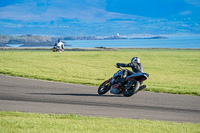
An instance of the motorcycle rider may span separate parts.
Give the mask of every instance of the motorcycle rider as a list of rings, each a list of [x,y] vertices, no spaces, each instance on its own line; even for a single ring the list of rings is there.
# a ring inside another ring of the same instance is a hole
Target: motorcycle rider
[[[57,49],[61,49],[60,50],[64,51],[64,43],[59,39],[58,38]]]
[[[139,72],[143,73],[144,72],[142,64],[141,65],[140,60],[138,57],[134,57],[131,59],[131,63],[126,64],[124,63],[118,63],[116,64],[117,68],[122,67],[131,67],[132,69],[132,71],[128,70],[129,69],[124,69],[123,71],[123,75],[120,81],[120,86],[122,86],[126,83],[124,83],[126,77],[135,73]],[[142,85],[138,90],[138,91],[142,91],[141,90],[146,88],[146,85]]]

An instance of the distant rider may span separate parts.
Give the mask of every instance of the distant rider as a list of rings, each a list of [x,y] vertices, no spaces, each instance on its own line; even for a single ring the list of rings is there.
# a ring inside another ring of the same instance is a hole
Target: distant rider
[[[131,59],[131,63],[127,64],[123,63],[118,63],[115,65],[119,68],[120,67],[131,67],[132,69],[132,71],[128,70],[129,69],[124,69],[123,71],[123,75],[120,81],[120,86],[123,86],[124,84],[125,78],[128,76],[138,72],[142,72],[142,73],[144,72],[142,64],[141,65],[140,60],[138,57],[134,57]],[[144,85],[140,87],[139,90],[141,90],[147,87],[145,86],[147,85]]]
[[[64,51],[64,43],[59,39],[58,38],[57,49],[61,49],[60,50]]]

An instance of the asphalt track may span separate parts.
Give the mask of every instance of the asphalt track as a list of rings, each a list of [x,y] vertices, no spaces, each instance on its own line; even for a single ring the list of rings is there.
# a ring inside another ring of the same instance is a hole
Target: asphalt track
[[[65,114],[74,114],[90,116],[106,117],[117,118],[121,117],[122,118],[140,119],[157,120],[171,121],[180,122],[189,122],[200,123],[200,97],[198,96],[179,95],[159,93],[145,92],[140,92],[131,97],[124,97],[120,95],[113,95],[109,93],[105,95],[101,96],[97,94],[97,87],[78,85],[36,80],[32,79],[20,78],[10,76],[0,75],[0,111],[9,111],[32,112],[46,113]]]

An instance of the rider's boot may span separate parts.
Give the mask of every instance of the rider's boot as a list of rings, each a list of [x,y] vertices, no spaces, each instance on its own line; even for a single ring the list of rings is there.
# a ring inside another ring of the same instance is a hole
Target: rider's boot
[[[146,88],[146,85],[141,85],[143,86],[140,86],[138,90],[136,90],[134,94],[135,94],[140,91]]]
[[[141,87],[137,90],[140,91],[146,88],[146,85],[144,85],[140,86]]]

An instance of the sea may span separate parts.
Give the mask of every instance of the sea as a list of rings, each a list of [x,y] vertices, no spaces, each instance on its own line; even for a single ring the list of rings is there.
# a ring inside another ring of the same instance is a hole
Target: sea
[[[200,35],[192,35],[188,36],[167,36],[167,39],[128,39],[110,40],[64,40],[65,44],[70,45],[72,46],[68,46],[66,47],[77,48],[89,48],[100,47],[119,48],[183,48],[187,49],[188,48],[195,49],[199,49],[200,47]]]
[[[142,38],[138,39],[123,39],[105,40],[62,40],[65,44],[65,48],[92,48],[97,47],[116,48],[174,48],[193,49],[200,49],[200,35],[175,35],[173,36],[164,36],[168,38],[167,39],[163,38],[159,39],[146,39]],[[6,46],[13,47],[19,47],[23,44],[17,44],[11,45],[13,44],[9,44]],[[53,46],[55,44],[52,44],[52,48]],[[37,46],[40,47],[44,47],[42,46]]]

